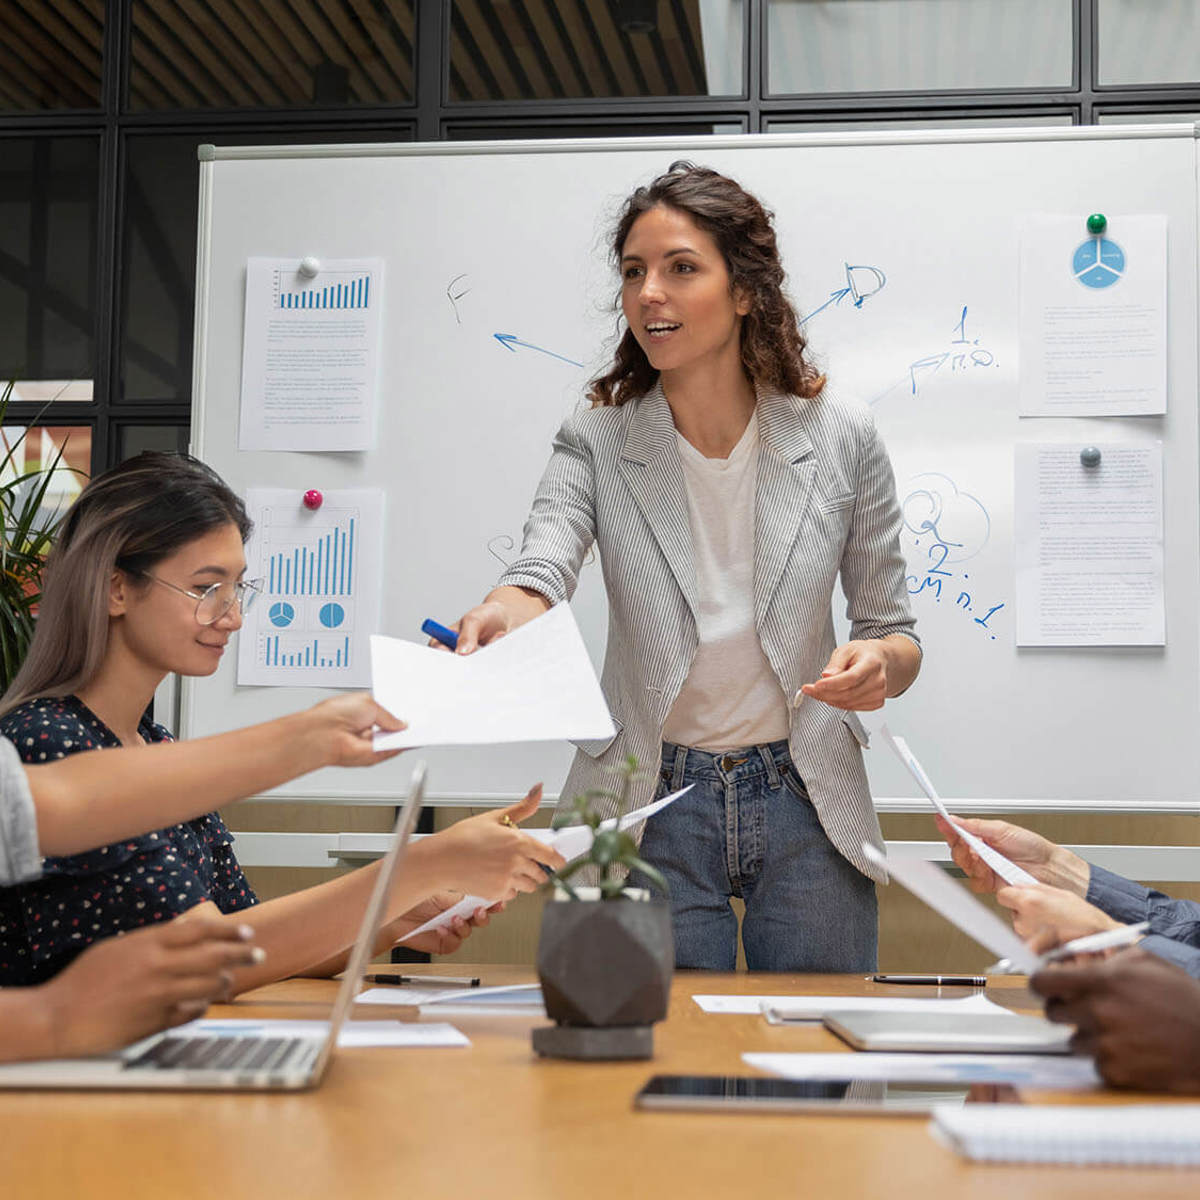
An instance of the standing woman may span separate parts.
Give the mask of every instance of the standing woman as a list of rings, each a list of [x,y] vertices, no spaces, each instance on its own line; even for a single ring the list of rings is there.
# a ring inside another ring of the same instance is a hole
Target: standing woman
[[[782,291],[784,275],[769,213],[733,180],[689,163],[678,163],[626,201],[612,239],[626,328],[610,370],[590,384],[591,406],[563,423],[525,527],[522,551],[484,602],[462,618],[459,653],[469,653],[572,596],[584,555],[594,540],[600,551],[609,602],[608,646],[602,681],[619,733],[609,742],[580,745],[563,796],[610,785],[606,768],[630,756],[657,767],[658,794],[693,784],[691,792],[646,823],[641,852],[670,882],[678,966],[728,971],[736,965],[737,923],[729,897],[744,899],[743,944],[751,970],[860,971],[875,967],[877,943],[876,871],[862,854],[862,842],[882,842],[859,750],[866,738],[855,711],[875,709],[910,686],[921,664],[899,545],[901,519],[891,468],[868,411],[836,400],[807,358],[796,313]],[[850,642],[836,646],[830,603],[839,571],[852,625]]]

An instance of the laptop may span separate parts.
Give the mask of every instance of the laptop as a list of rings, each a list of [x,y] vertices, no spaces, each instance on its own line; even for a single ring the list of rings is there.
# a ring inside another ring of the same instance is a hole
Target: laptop
[[[388,896],[423,803],[426,779],[425,763],[416,766],[405,803],[401,809],[333,1006],[327,1032],[261,1037],[241,1031],[181,1028],[157,1034],[110,1054],[88,1058],[37,1061],[0,1066],[0,1089],[31,1088],[82,1090],[97,1089],[128,1089],[293,1091],[316,1087],[323,1077],[370,960]]]
[[[824,1026],[857,1050],[891,1052],[1069,1054],[1073,1027],[1054,1024],[1041,1018],[1014,1014],[922,1013],[891,1012],[880,1009],[824,1013]]]

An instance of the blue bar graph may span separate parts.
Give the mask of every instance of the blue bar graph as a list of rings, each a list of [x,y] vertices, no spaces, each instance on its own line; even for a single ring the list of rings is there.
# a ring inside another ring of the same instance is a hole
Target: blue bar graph
[[[344,668],[350,666],[350,636],[345,636],[335,639],[306,638],[302,640],[295,637],[281,639],[281,635],[266,635],[262,648],[262,663],[268,667],[320,668]]]
[[[344,283],[331,283],[322,287],[316,286],[297,291],[279,291],[279,308],[290,310],[340,310],[365,309],[369,307],[370,275],[362,275]]]
[[[264,565],[267,574],[269,594],[278,595],[313,596],[317,595],[348,596],[353,591],[356,530],[356,517],[350,517],[344,530],[337,525],[330,533],[316,537],[310,545],[293,546],[290,550],[271,554]]]

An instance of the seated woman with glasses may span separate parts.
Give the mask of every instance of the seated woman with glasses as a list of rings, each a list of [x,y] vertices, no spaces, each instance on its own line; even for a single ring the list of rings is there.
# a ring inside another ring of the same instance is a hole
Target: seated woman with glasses
[[[0,729],[28,765],[47,762],[86,750],[168,740],[168,732],[143,715],[166,674],[212,675],[259,584],[246,580],[243,544],[252,527],[241,501],[207,466],[187,456],[147,452],[95,479],[84,489],[65,519],[47,564],[37,629],[27,659],[0,705]],[[55,975],[93,941],[194,910],[224,915],[250,927],[266,961],[235,973],[237,992],[290,974],[331,974],[343,966],[376,872],[372,866],[291,895],[259,904],[234,857],[231,835],[216,812],[80,854],[45,860],[42,878],[0,890],[0,985],[37,984]],[[412,845],[391,900],[386,939],[396,940],[467,893],[506,898],[536,888],[545,877],[541,865],[562,866],[560,855],[506,823],[531,815],[541,796],[539,787],[509,810],[476,816]],[[409,944],[442,953],[456,948],[470,927],[460,922]]]

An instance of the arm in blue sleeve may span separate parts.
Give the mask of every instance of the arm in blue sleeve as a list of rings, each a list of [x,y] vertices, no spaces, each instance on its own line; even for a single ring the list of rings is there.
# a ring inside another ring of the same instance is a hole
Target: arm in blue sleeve
[[[1148,921],[1152,932],[1140,943],[1148,950],[1180,965],[1191,974],[1200,977],[1200,903],[1188,900],[1177,900],[1093,864],[1090,868],[1087,900],[1115,919],[1128,924]]]

